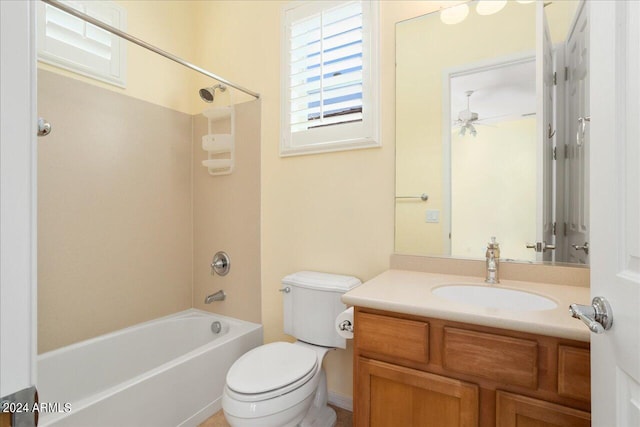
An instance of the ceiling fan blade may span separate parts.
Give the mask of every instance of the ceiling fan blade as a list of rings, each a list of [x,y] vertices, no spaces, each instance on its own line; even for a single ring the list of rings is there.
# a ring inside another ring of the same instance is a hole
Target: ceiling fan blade
[[[480,118],[476,121],[474,123],[495,122],[502,121],[499,119],[511,118],[516,119],[520,119],[521,117],[520,115],[508,114],[504,114],[500,115],[486,117],[482,117]]]

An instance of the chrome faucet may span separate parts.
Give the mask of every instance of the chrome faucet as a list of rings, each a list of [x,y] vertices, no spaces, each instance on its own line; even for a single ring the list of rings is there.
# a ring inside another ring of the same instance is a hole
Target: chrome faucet
[[[486,277],[485,282],[491,284],[495,284],[499,283],[499,267],[500,249],[495,237],[491,237],[491,242],[487,244],[486,257]]]
[[[219,290],[213,294],[209,295],[205,298],[205,304],[209,304],[213,302],[214,301],[224,301],[226,297],[226,295],[224,291],[223,290]]]

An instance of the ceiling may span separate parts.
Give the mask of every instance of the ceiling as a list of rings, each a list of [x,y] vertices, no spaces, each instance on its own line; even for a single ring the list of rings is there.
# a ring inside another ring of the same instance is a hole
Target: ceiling
[[[532,57],[531,60],[514,64],[504,65],[452,77],[450,82],[451,96],[451,116],[452,122],[457,120],[458,112],[467,109],[467,97],[465,92],[473,90],[470,100],[470,108],[472,112],[478,113],[480,123],[495,123],[500,121],[517,119],[525,115],[535,114],[536,108],[536,83],[535,62]]]

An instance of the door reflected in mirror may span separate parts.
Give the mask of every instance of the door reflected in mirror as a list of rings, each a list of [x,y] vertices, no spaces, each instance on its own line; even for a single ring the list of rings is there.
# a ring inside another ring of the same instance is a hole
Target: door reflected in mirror
[[[470,12],[462,21],[452,25],[438,12],[396,23],[396,199],[395,248],[397,253],[421,255],[451,256],[459,258],[483,258],[488,239],[495,235],[501,246],[502,258],[533,262],[555,262],[588,263],[588,251],[573,248],[588,241],[588,125],[578,124],[578,117],[588,117],[588,41],[584,35],[588,26],[587,9],[581,1],[555,1],[545,7],[539,2],[526,3],[508,2],[504,8],[490,15],[477,14],[475,2],[468,2]],[[414,197],[424,193],[430,195],[427,201]]]

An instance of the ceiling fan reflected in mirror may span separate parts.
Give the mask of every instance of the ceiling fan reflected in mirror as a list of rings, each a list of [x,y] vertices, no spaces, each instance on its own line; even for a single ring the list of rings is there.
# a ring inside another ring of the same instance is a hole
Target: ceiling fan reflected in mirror
[[[471,110],[470,105],[470,97],[474,94],[474,90],[464,91],[467,98],[467,108],[459,112],[457,120],[455,120],[453,124],[454,128],[459,128],[458,132],[460,136],[465,136],[467,132],[474,137],[477,136],[477,130],[475,126],[479,125],[486,126],[493,126],[483,121],[489,121],[508,116],[506,115],[502,115],[486,118],[480,118],[478,113]]]
[[[467,108],[463,110],[458,113],[458,119],[454,122],[454,126],[460,126],[459,135],[464,136],[468,130],[473,137],[477,136],[477,131],[474,125],[479,119],[478,113],[471,111],[470,106],[470,97],[475,91],[471,90],[465,92],[467,99]]]

